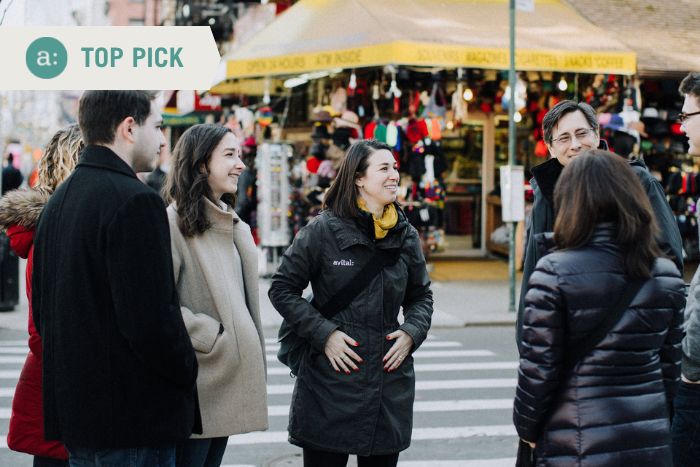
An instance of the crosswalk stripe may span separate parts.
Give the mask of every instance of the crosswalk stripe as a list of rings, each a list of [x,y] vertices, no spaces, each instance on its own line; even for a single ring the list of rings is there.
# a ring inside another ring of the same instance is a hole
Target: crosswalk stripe
[[[0,356],[0,364],[22,364],[25,362],[26,358],[25,356]]]
[[[29,341],[25,340],[8,340],[6,341],[1,341],[0,343],[0,347],[11,346],[27,346]]]
[[[510,388],[516,387],[517,379],[513,378],[493,378],[491,379],[446,380],[420,381],[416,381],[416,390],[436,390],[451,389]],[[291,394],[293,390],[293,384],[272,384],[268,386],[268,394],[272,395]]]
[[[446,371],[462,371],[485,370],[517,369],[519,364],[516,362],[475,362],[470,363],[422,364],[414,364],[415,371],[419,373],[427,372]],[[278,367],[269,366],[268,367],[267,374],[271,376],[276,375],[289,375],[290,371],[286,366]]]
[[[0,346],[0,354],[27,354],[28,352],[28,347],[26,346]]]
[[[484,399],[462,400],[419,401],[414,402],[413,412],[449,412],[464,411],[487,410],[499,410],[504,409],[511,410],[513,407],[513,399]],[[289,405],[273,405],[268,407],[268,416],[288,416],[289,412]]]
[[[398,461],[398,467],[424,467],[428,465],[431,467],[511,467],[515,464],[516,460],[515,458],[500,458],[496,459],[483,459],[461,460],[431,460],[409,461]]]
[[[440,380],[416,381],[416,390],[422,391],[456,389],[479,389],[502,388],[515,388],[517,381],[515,378],[493,378],[489,379],[446,380]],[[269,384],[267,388],[268,395],[283,395],[292,393],[294,384]],[[12,397],[14,394],[14,387],[0,387],[0,397]],[[15,377],[19,377],[19,370],[15,372]],[[0,379],[2,376],[3,371],[0,371]]]
[[[486,425],[484,426],[442,427],[434,428],[414,428],[412,434],[412,441],[447,439],[454,439],[476,437],[494,437],[498,436],[505,437],[515,436],[517,433],[513,425]],[[243,445],[277,443],[286,443],[288,439],[288,433],[285,431],[269,431],[267,432],[257,432],[231,436],[228,441],[228,445]]]

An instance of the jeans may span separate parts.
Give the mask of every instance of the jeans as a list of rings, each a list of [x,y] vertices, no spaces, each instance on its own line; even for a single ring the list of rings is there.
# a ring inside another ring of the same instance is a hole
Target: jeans
[[[148,447],[113,449],[101,449],[72,447],[66,446],[69,453],[69,463],[70,467],[175,467],[175,443],[156,447]]]
[[[304,467],[346,467],[349,456],[349,454],[337,453],[316,450],[305,448],[303,450]],[[358,463],[358,467],[396,467],[398,462],[399,453],[394,454],[367,456],[357,456]]]
[[[700,458],[700,384],[692,384],[681,382],[674,400],[674,415],[671,429],[673,458],[675,467],[696,467]]]
[[[227,444],[228,437],[219,437],[217,438],[191,439],[177,443],[176,451],[177,463],[177,467],[220,467]]]

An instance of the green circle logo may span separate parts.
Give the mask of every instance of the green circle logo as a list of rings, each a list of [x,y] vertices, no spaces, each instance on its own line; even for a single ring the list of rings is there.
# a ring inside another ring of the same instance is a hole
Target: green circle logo
[[[60,41],[52,37],[42,37],[33,41],[26,50],[26,63],[30,72],[36,76],[43,79],[50,79],[59,75],[65,70],[68,60],[66,48]]]

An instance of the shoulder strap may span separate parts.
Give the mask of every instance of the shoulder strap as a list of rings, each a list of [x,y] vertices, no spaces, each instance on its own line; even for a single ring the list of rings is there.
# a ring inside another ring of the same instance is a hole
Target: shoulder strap
[[[330,319],[349,305],[371,282],[386,266],[393,265],[398,259],[401,250],[400,248],[384,249],[377,248],[376,253],[343,289],[335,293],[324,305],[320,306],[314,298],[312,304],[325,318]]]
[[[637,279],[628,284],[617,302],[614,308],[609,311],[602,323],[584,338],[578,341],[573,342],[568,346],[573,350],[570,354],[566,356],[564,363],[565,373],[569,373],[576,365],[600,343],[620,320],[625,311],[627,310],[632,301],[646,281],[641,279]]]

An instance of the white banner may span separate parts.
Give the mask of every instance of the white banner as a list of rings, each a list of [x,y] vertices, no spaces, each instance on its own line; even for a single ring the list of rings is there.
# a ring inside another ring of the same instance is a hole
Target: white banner
[[[0,75],[0,90],[56,90],[127,89],[159,90],[163,89],[204,90],[211,88],[220,60],[220,56],[210,28],[206,26],[110,26],[106,27],[0,27],[0,62],[4,71]]]
[[[515,0],[515,5],[517,10],[527,12],[534,12],[535,8],[535,1],[533,0]]]

